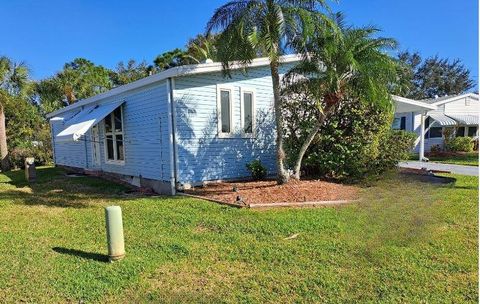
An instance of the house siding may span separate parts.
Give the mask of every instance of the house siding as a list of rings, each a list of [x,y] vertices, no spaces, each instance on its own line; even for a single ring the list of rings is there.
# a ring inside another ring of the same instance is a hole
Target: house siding
[[[438,109],[430,111],[426,114],[459,114],[478,115],[480,112],[480,101],[470,97],[464,97],[438,106]],[[412,131],[416,133],[418,136],[415,142],[414,152],[418,153],[420,149],[421,118],[421,113],[419,112],[412,113],[412,118],[413,126]],[[444,143],[443,138],[425,138],[425,151],[428,152],[430,151],[432,146],[438,145],[443,147]],[[434,123],[430,126],[435,127],[441,126],[437,123]],[[405,114],[397,114],[394,116],[398,117],[405,116]],[[469,104],[466,103],[467,98],[469,100]]]
[[[170,142],[170,133],[168,125],[168,116],[167,89],[166,80],[154,84],[102,100],[98,103],[107,103],[124,100],[123,110],[125,159],[124,164],[113,164],[106,161],[105,156],[105,146],[104,142],[105,132],[103,121],[99,123],[100,151],[100,163],[96,167],[93,161],[92,150],[92,134],[91,129],[79,142],[55,143],[55,161],[58,165],[101,170],[105,172],[115,173],[128,176],[145,178],[163,181],[171,181],[169,148]],[[53,134],[58,134],[63,128],[63,123],[58,121],[51,121]],[[77,110],[73,110],[61,115],[66,116]]]
[[[225,78],[221,72],[175,78],[174,95],[176,118],[176,130],[178,177],[179,183],[198,183],[203,181],[244,178],[250,175],[245,165],[253,159],[259,159],[267,168],[269,174],[273,174],[276,168],[275,155],[275,134],[272,84],[269,66],[248,69],[247,74],[236,71],[232,72],[231,78]],[[219,138],[217,127],[217,85],[224,85],[233,89],[232,100],[232,127],[236,135],[231,138]],[[255,89],[255,138],[242,138],[240,134],[241,115],[240,94],[241,89]],[[287,70],[289,65],[282,65],[281,72]]]

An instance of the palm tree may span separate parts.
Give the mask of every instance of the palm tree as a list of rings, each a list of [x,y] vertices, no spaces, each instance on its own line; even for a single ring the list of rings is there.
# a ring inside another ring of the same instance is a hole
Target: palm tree
[[[323,20],[328,22],[328,18],[320,12],[321,8],[328,9],[325,0],[235,0],[227,3],[216,10],[207,25],[207,36],[218,30],[217,51],[218,59],[222,62],[225,73],[229,74],[230,62],[235,61],[245,66],[260,54],[266,54],[270,61],[270,66],[273,88],[276,130],[276,148],[277,180],[279,184],[289,181],[284,166],[285,153],[283,147],[283,121],[281,113],[282,103],[280,92],[280,80],[279,73],[280,57],[286,48],[292,45],[294,41],[298,41],[302,38],[307,38],[313,35],[315,25],[317,21]]]
[[[299,179],[303,157],[328,116],[333,114],[343,101],[349,98],[355,98],[362,102],[378,103],[391,109],[391,98],[389,92],[392,83],[396,82],[397,74],[397,62],[384,52],[386,50],[396,48],[396,41],[389,38],[378,38],[374,36],[380,31],[375,27],[352,28],[344,28],[342,15],[337,15],[337,22],[342,31],[341,35],[327,31],[319,31],[307,47],[308,55],[296,66],[289,71],[284,79],[285,89],[292,96],[306,94],[314,104],[315,114],[315,119],[297,155],[294,168],[294,178]]]
[[[28,69],[23,62],[16,63],[3,55],[0,59],[0,163],[0,167],[3,172],[9,170],[10,166],[8,156],[8,150],[6,132],[6,124],[4,108],[6,105],[9,99],[13,97],[24,96],[29,85],[28,76]]]

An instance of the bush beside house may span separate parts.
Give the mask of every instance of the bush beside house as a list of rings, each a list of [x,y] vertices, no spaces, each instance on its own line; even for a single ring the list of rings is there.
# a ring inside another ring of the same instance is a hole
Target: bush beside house
[[[378,106],[366,103],[352,101],[346,102],[343,107],[337,110],[335,115],[329,118],[318,134],[313,144],[307,153],[303,169],[307,175],[323,176],[341,180],[357,180],[369,175],[381,173],[396,166],[399,161],[408,158],[416,136],[408,132],[391,130],[392,113]],[[291,152],[296,150],[295,139],[287,136],[287,146]],[[299,127],[304,122],[298,122]],[[287,123],[295,123],[291,121]]]
[[[474,144],[472,138],[468,137],[455,137],[455,138],[451,140],[446,143],[446,148],[448,151],[457,152],[472,152],[474,147]]]

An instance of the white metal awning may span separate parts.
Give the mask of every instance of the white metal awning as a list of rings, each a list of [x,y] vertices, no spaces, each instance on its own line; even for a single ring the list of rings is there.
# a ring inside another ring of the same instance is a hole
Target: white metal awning
[[[452,118],[447,116],[447,115],[439,113],[435,113],[437,114],[429,114],[428,116],[432,119],[436,121],[439,125],[444,126],[455,126],[458,124],[457,121]]]
[[[66,126],[55,138],[56,142],[61,142],[78,141],[88,130],[101,121],[108,115],[114,111],[117,108],[125,102],[123,101],[119,102],[116,102],[89,107],[83,110],[68,121],[66,122]]]
[[[459,124],[464,125],[478,125],[479,123],[479,119],[478,115],[466,114],[446,114],[450,117],[458,122]]]

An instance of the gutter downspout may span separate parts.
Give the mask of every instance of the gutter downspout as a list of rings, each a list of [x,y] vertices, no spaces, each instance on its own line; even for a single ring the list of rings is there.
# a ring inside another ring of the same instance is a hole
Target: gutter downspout
[[[177,162],[176,133],[175,112],[174,91],[173,86],[174,86],[172,78],[168,78],[167,81],[168,100],[169,106],[168,113],[169,111],[169,128],[171,132],[170,137],[170,159],[171,169],[170,167],[171,175],[171,183],[172,195],[176,195],[176,186],[178,178],[177,169]]]

